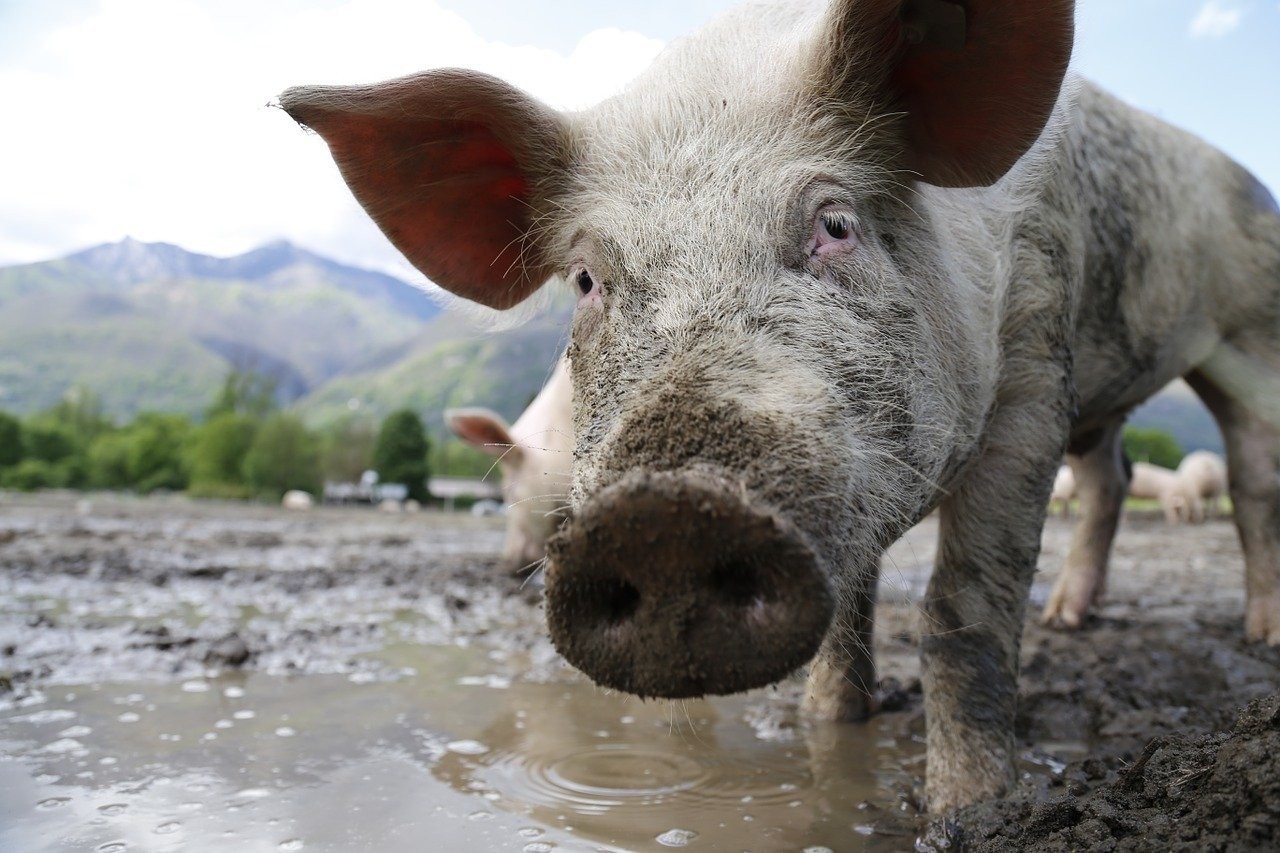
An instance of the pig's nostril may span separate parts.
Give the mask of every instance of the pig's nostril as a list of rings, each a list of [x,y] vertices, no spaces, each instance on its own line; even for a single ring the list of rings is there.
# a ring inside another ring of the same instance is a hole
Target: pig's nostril
[[[640,599],[640,591],[634,586],[626,581],[616,580],[610,580],[602,591],[601,600],[603,616],[609,624],[617,624],[628,620],[639,607]]]
[[[733,560],[717,564],[709,576],[708,585],[720,601],[731,606],[744,607],[754,603],[763,596],[757,570],[750,564],[737,560]]]

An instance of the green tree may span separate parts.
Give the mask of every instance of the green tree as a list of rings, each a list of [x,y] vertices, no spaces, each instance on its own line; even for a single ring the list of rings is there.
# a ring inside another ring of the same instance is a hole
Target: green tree
[[[1123,433],[1123,444],[1125,452],[1132,462],[1146,462],[1166,468],[1175,469],[1185,454],[1178,442],[1172,435],[1163,429],[1142,427],[1126,426]]]
[[[407,486],[409,498],[423,502],[429,497],[426,484],[429,471],[428,458],[429,444],[422,420],[416,412],[410,409],[402,409],[393,412],[385,419],[380,429],[373,456],[374,467],[382,482],[400,483]]]
[[[97,436],[113,429],[115,424],[104,414],[104,407],[100,396],[92,390],[84,386],[77,385],[70,388],[65,392],[61,400],[44,414],[44,419],[62,427],[71,435],[79,450],[83,452]]]
[[[25,491],[32,491],[48,488],[62,488],[68,486],[68,466],[60,463],[52,463],[42,459],[27,458],[0,473],[0,486]]]
[[[327,429],[322,438],[321,467],[324,479],[339,482],[357,482],[363,473],[373,467],[373,455],[377,437],[377,430],[374,424],[365,419],[347,418]]]
[[[125,489],[132,486],[129,462],[132,438],[125,429],[100,435],[91,443],[86,453],[87,476],[86,481],[91,488],[104,489]]]
[[[23,427],[24,457],[51,463],[58,463],[75,455],[78,449],[75,435],[70,428],[49,417],[47,413],[29,420]]]
[[[243,471],[245,458],[254,440],[259,425],[251,417],[233,412],[225,412],[214,417],[192,430],[188,444],[186,458],[189,475],[189,490],[191,494],[204,497],[248,497],[251,491],[245,481]]]
[[[149,492],[160,488],[176,490],[185,489],[188,483],[188,467],[184,452],[192,427],[186,417],[174,414],[144,413],[139,415],[126,431],[129,441],[128,446],[127,469],[131,486],[141,492]]]
[[[227,374],[220,390],[204,413],[207,421],[224,414],[233,413],[245,415],[258,420],[262,419],[276,409],[275,395],[277,388],[277,379],[253,371],[234,368]]]
[[[23,459],[25,454],[23,444],[22,425],[20,420],[7,412],[0,411],[0,469],[15,465]]]
[[[321,484],[318,441],[297,415],[278,413],[269,417],[261,424],[244,459],[243,470],[246,482],[258,493],[278,497],[291,488],[316,493]]]

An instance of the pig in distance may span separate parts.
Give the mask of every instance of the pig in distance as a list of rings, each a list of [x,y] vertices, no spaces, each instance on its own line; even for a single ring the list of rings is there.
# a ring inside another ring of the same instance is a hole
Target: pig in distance
[[[535,568],[544,557],[546,541],[555,531],[563,515],[573,456],[571,393],[568,361],[562,357],[557,362],[549,381],[512,426],[508,426],[499,414],[483,408],[458,408],[445,411],[445,419],[452,431],[469,444],[495,457],[500,472],[507,515],[507,525],[501,562],[512,574],[523,574]]]
[[[1004,793],[1012,782],[1019,639],[1051,483],[1066,446],[1086,457],[1133,406],[1176,376],[1186,376],[1219,419],[1229,448],[1231,488],[1247,562],[1247,635],[1280,642],[1280,435],[1273,401],[1280,400],[1280,220],[1270,196],[1247,172],[1199,140],[1132,109],[1082,81],[1063,82],[1073,36],[1073,4],[1064,0],[841,0],[747,5],[670,49],[625,92],[583,112],[560,113],[492,76],[450,68],[369,86],[292,88],[281,96],[286,112],[324,137],[349,187],[396,246],[435,283],[495,309],[515,306],[550,279],[579,293],[571,340],[575,450],[570,519],[549,545],[546,594],[549,629],[560,652],[600,684],[645,696],[681,697],[743,690],[772,682],[811,660],[807,709],[823,719],[858,719],[875,710],[871,633],[879,559],[883,549],[933,508],[940,509],[940,546],[923,605],[922,665],[929,741],[925,791],[935,811]]]

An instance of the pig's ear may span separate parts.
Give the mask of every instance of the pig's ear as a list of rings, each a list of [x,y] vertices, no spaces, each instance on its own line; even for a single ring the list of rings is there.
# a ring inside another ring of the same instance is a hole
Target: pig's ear
[[[839,0],[830,12],[823,56],[823,74],[836,88],[835,97],[864,97],[873,91],[888,110],[902,110],[907,154],[906,167],[920,174],[923,181],[941,186],[983,186],[997,181],[1030,147],[1042,131],[1056,101],[1072,49],[1074,0]]]
[[[504,420],[497,414],[487,409],[479,408],[460,408],[446,410],[444,417],[451,430],[466,442],[492,456],[512,461],[522,453],[521,449],[514,441]]]
[[[394,244],[427,277],[452,293],[497,309],[516,305],[544,283],[556,270],[530,232],[538,208],[564,166],[565,128],[560,114],[496,78],[466,70],[445,69],[360,87],[295,87],[281,94],[280,104],[291,117],[319,133],[328,144],[342,175],[358,201]]]

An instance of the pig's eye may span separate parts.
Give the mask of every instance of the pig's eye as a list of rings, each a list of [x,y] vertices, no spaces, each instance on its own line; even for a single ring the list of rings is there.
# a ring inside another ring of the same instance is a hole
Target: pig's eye
[[[599,295],[599,286],[592,274],[587,268],[581,267],[571,273],[570,277],[573,282],[578,288],[582,298]]]
[[[851,211],[840,208],[825,208],[819,212],[816,218],[811,245],[811,254],[824,254],[856,246],[861,240],[860,226],[856,217]]]
[[[832,212],[827,212],[821,215],[821,224],[826,236],[835,240],[845,240],[853,233],[853,224],[850,218],[845,215]]]

